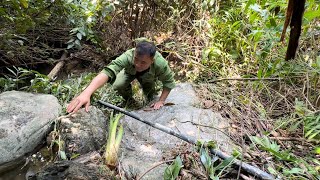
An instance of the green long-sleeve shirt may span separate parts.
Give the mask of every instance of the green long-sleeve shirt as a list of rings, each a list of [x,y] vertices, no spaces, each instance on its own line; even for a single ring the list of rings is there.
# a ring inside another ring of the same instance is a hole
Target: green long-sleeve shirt
[[[173,73],[170,68],[167,61],[163,58],[161,54],[157,51],[154,57],[154,61],[151,65],[148,72],[147,76],[144,76],[144,78],[157,79],[161,81],[163,85],[164,88],[172,89],[175,87],[175,83],[173,75]],[[137,72],[136,71],[134,65],[134,52],[135,48],[134,48],[127,51],[117,58],[104,68],[102,72],[106,74],[109,78],[109,82],[112,83],[116,80],[116,76],[120,71],[124,69],[127,74],[135,76]]]

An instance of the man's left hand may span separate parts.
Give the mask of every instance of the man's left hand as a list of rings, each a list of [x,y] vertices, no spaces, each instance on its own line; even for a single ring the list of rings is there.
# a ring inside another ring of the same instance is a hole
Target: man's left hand
[[[157,101],[157,102],[151,105],[150,107],[153,107],[153,109],[157,110],[161,108],[163,105],[164,107],[164,101]]]

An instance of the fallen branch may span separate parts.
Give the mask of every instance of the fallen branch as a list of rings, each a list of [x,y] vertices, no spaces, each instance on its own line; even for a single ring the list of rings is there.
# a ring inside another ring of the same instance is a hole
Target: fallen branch
[[[318,144],[320,143],[320,141],[313,139],[300,138],[292,137],[270,137],[270,139],[274,140],[275,138],[275,140],[290,141],[295,141],[308,142],[312,142]]]
[[[270,139],[274,140],[274,139],[286,141],[307,141],[303,138],[299,138],[291,137],[270,137]]]
[[[56,65],[50,72],[48,75],[48,76],[50,80],[54,80],[54,79],[60,71],[64,65],[65,63],[64,58],[65,60],[67,56],[67,52],[64,52],[59,61],[61,61],[56,64]]]
[[[284,78],[220,78],[222,79],[210,80],[209,79],[208,83],[213,83],[223,81],[235,80],[236,81],[263,81],[265,80],[270,81],[281,80]]]
[[[162,125],[157,123],[153,123],[148,121],[146,121],[141,118],[135,113],[129,112],[119,107],[113,105],[109,103],[104,102],[100,100],[98,102],[112,109],[116,110],[129,116],[137,120],[155,128],[169,134],[177,137],[180,139],[192,144],[196,145],[198,141],[194,138],[177,132],[168,127]],[[272,175],[265,172],[256,167],[250,165],[246,163],[236,159],[235,158],[234,163],[235,165],[240,166],[244,170],[255,176],[256,176],[262,179],[275,179]],[[227,159],[231,157],[225,153],[213,148],[209,151],[213,154],[223,159]],[[204,143],[204,146],[206,146],[206,143]]]

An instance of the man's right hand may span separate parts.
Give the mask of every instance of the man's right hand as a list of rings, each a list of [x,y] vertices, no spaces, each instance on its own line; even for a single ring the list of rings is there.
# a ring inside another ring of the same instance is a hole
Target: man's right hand
[[[89,110],[90,102],[90,98],[93,93],[99,88],[105,84],[108,80],[108,76],[102,72],[95,77],[87,88],[77,97],[73,99],[67,107],[67,111],[68,113],[72,113],[77,112],[84,104],[86,112],[90,111]]]
[[[84,93],[82,93],[71,101],[69,105],[67,107],[67,111],[68,113],[72,113],[77,112],[84,104],[86,112],[90,111],[89,110],[90,102],[90,95],[88,95],[83,92]]]

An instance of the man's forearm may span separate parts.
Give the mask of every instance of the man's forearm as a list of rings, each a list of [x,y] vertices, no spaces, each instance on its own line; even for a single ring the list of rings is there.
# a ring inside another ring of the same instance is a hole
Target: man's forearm
[[[171,90],[172,89],[163,88],[161,95],[159,99],[159,101],[163,101],[164,102],[167,98]]]
[[[96,90],[105,84],[108,80],[109,79],[107,75],[103,73],[98,74],[95,78],[94,78],[90,84],[83,92],[83,93],[87,93],[86,94],[91,96]]]

